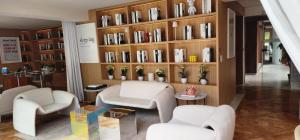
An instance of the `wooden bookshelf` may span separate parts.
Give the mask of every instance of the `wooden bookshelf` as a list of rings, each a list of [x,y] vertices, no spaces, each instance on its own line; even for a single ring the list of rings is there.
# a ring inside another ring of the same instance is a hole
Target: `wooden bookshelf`
[[[227,21],[221,21],[226,19],[227,13],[223,11],[229,6],[219,0],[212,0],[212,12],[207,14],[202,14],[202,0],[195,0],[195,5],[197,10],[196,14],[192,16],[188,16],[187,10],[188,5],[186,0],[142,0],[140,1],[110,7],[91,10],[89,12],[90,22],[96,22],[99,46],[100,64],[82,64],[83,74],[84,84],[105,83],[109,85],[120,83],[120,68],[123,66],[128,66],[129,70],[127,76],[127,80],[137,80],[137,76],[135,70],[136,66],[141,65],[144,69],[144,80],[147,80],[147,73],[154,73],[157,68],[165,69],[166,73],[166,82],[170,83],[174,86],[176,91],[183,91],[188,86],[194,85],[199,90],[208,94],[208,98],[207,100],[209,105],[218,105],[226,102],[219,98],[221,94],[233,96],[231,93],[222,93],[220,88],[225,82],[219,78],[224,75],[221,72],[223,66],[219,60],[220,55],[226,55],[226,40],[223,38],[227,36],[226,32],[220,32],[220,28],[227,28]],[[150,32],[159,27],[162,31],[162,42],[153,42],[135,43],[134,38],[134,32],[141,30],[146,32]],[[121,63],[120,58],[118,58],[116,63],[105,63],[105,52],[115,52],[119,53],[123,51],[128,51],[130,54],[130,63]],[[103,35],[107,33],[115,33],[117,32],[121,32],[125,33],[125,44],[115,45],[104,45]],[[200,36],[200,23],[212,23],[212,38],[202,39]],[[174,58],[174,48],[186,48],[187,62],[175,63]],[[208,85],[199,85],[199,72],[201,64],[204,64],[208,69]],[[160,10],[160,19],[155,21],[148,21],[148,9],[153,7],[158,7]],[[208,63],[202,62],[202,50],[207,47],[212,48],[213,52],[213,61]],[[181,2],[185,4],[185,15],[182,17],[174,18],[174,5]],[[180,65],[183,65],[189,73],[187,84],[181,84],[178,74]],[[183,40],[182,29],[185,25],[189,25],[193,26],[193,39],[189,40]],[[148,54],[148,62],[144,63],[137,63],[136,52],[138,50],[147,50]],[[162,63],[157,63],[153,62],[153,55],[152,50],[159,49],[164,52],[163,61]],[[113,17],[111,25],[104,27],[101,26],[101,16],[106,15]],[[141,11],[141,21],[138,23],[132,23],[131,11]],[[106,66],[111,65],[115,66],[114,80],[109,80],[106,71]],[[114,14],[121,13],[125,16],[124,24],[116,26]],[[199,58],[197,62],[188,62],[188,56],[195,55]],[[175,20],[179,24],[176,29],[171,26]],[[233,63],[227,63],[228,59],[224,58],[224,62],[229,65],[226,67],[233,66]],[[100,73],[95,75],[91,75],[88,73]],[[175,35],[175,29],[176,31],[176,38]]]

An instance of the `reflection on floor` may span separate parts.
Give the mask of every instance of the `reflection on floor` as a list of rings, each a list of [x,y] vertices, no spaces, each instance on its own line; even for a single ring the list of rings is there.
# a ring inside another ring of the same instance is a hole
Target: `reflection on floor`
[[[279,65],[270,65],[265,67],[264,66],[263,75],[260,73],[257,77],[253,76],[247,76],[248,83],[244,86],[237,89],[238,93],[245,94],[245,96],[237,111],[236,128],[234,140],[294,140],[294,134],[293,134],[295,127],[300,123],[298,116],[299,105],[300,91],[292,91],[288,89],[287,72],[286,67]],[[259,78],[263,79],[261,82]]]
[[[282,65],[275,65],[269,64],[271,65],[264,65],[256,75],[246,75],[245,79],[246,81],[246,86],[258,86],[269,87],[285,89],[289,89],[289,86],[288,75],[290,71],[288,66]]]

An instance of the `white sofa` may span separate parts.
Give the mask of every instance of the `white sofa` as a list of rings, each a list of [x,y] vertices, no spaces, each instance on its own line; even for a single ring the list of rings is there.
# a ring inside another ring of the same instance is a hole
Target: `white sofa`
[[[35,136],[36,134],[35,122],[36,120],[36,115],[45,115],[56,112],[61,111],[59,112],[69,113],[69,111],[79,108],[79,104],[78,100],[73,94],[63,91],[53,91],[49,88],[39,88],[41,89],[36,89],[25,92],[16,96],[15,101],[14,99],[13,118],[13,125],[16,130],[20,132],[28,135]]]
[[[155,124],[150,126],[147,131],[146,140],[231,140],[233,139],[235,124],[235,113],[233,109],[229,105],[224,105],[217,107],[206,106],[200,105],[186,105],[182,106],[176,107],[174,111],[172,120],[167,123]]]
[[[13,111],[13,102],[15,97],[21,93],[27,91],[34,89],[38,88],[37,87],[29,85],[27,86],[23,86],[10,89],[3,91],[0,95],[0,123],[1,121],[1,117],[2,115],[11,114]]]
[[[176,105],[176,100],[174,96],[174,89],[170,84],[166,83],[159,82],[137,81],[124,81],[119,85],[114,85],[104,90],[97,95],[96,106],[99,106],[107,104],[132,107],[146,109],[153,109],[157,108],[161,122],[165,122],[169,121],[172,117],[172,113]]]

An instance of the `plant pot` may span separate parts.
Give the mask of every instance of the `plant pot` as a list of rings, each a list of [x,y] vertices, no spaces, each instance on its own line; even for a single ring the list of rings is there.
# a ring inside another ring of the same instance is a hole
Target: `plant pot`
[[[200,84],[203,85],[207,85],[208,84],[208,80],[206,79],[200,79]]]
[[[121,76],[121,80],[124,81],[128,78],[125,76]]]
[[[144,79],[144,77],[142,76],[138,76],[138,80],[141,81],[145,80]]]
[[[181,78],[181,82],[182,84],[186,84],[187,82],[187,78]]]
[[[114,76],[112,75],[108,75],[108,79],[111,80],[115,79],[114,78]]]
[[[159,77],[158,80],[160,82],[164,82],[165,78],[163,77]]]

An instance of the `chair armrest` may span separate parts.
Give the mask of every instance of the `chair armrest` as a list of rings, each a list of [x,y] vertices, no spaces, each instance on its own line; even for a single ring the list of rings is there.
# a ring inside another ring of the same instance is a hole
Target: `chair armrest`
[[[174,109],[173,115],[173,119],[176,120],[181,121],[186,123],[195,125],[199,125],[199,126],[213,114],[216,109],[216,107],[200,105],[182,105],[184,106],[179,106]]]
[[[146,136],[146,140],[200,140],[198,139],[205,140],[215,140],[215,136],[213,131],[208,129],[203,128],[194,126],[183,125],[166,123],[162,123],[160,124],[156,124],[152,125],[148,128]]]
[[[61,103],[70,104],[74,98],[77,98],[72,94],[70,93],[65,91],[55,90],[53,92],[53,96],[55,103]]]
[[[156,103],[158,110],[160,119],[162,123],[168,122],[172,117],[172,115],[173,111],[176,106],[176,100],[174,96],[174,89],[171,87],[167,87],[169,88],[166,88],[159,93],[157,95],[154,99],[154,100]]]
[[[103,105],[103,102],[105,102],[105,99],[112,97],[116,97],[120,96],[120,93],[121,85],[117,84],[119,85],[114,85],[109,87],[105,89],[97,95],[96,102],[96,106]]]

